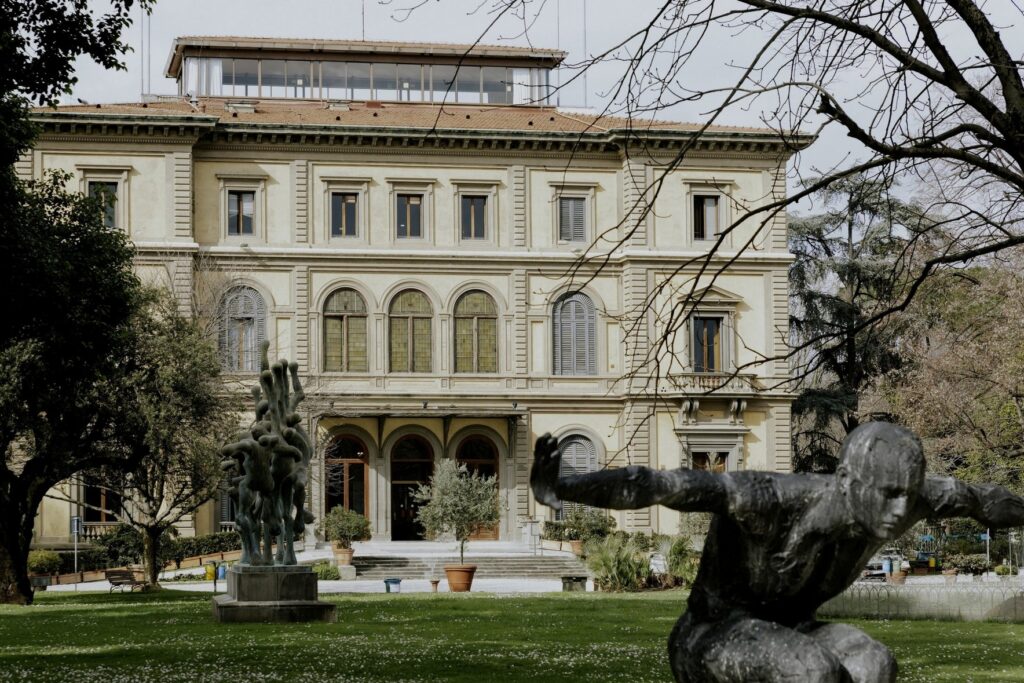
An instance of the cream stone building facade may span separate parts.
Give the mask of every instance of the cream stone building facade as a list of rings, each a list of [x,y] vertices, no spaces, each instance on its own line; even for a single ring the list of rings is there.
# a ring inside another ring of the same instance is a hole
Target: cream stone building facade
[[[35,113],[42,135],[18,169],[27,178],[58,169],[72,175],[74,188],[110,196],[107,221],[135,242],[139,276],[172,289],[184,307],[212,320],[230,385],[245,388],[254,381],[258,342],[269,339],[272,356],[295,359],[305,383],[308,426],[318,443],[310,505],[318,518],[329,506],[344,505],[368,515],[376,540],[418,538],[411,491],[442,457],[454,457],[498,478],[503,516],[490,538],[523,540],[530,522],[555,515],[534,501],[528,487],[532,442],[546,431],[566,440],[566,466],[578,471],[637,463],[661,468],[790,469],[790,395],[780,388],[789,373],[785,362],[749,363],[784,351],[787,332],[787,230],[781,213],[764,229],[744,224],[722,241],[708,272],[730,263],[721,276],[695,281],[703,259],[737,211],[777,200],[785,193],[784,166],[793,148],[769,130],[714,128],[694,140],[696,125],[631,121],[562,111],[545,103],[550,70],[565,56],[558,51],[476,46],[224,38],[178,38],[166,69],[179,82],[180,96],[132,104],[67,106]],[[659,316],[693,291],[702,299],[673,344],[655,402],[649,381],[624,381],[660,334]],[[113,521],[75,504],[47,499],[37,522],[37,544],[65,544],[71,515],[83,515],[89,537]],[[663,508],[617,514],[620,528],[676,532],[679,516]],[[188,523],[185,533],[206,533],[230,524],[231,510],[211,502]],[[621,241],[600,269],[587,262],[575,278],[566,277],[581,253]],[[653,287],[668,277],[675,286],[634,323]],[[637,202],[657,180],[661,186],[650,212],[638,219]],[[73,499],[97,499],[103,493],[77,481],[66,486]],[[693,146],[678,169],[663,170],[684,144]]]

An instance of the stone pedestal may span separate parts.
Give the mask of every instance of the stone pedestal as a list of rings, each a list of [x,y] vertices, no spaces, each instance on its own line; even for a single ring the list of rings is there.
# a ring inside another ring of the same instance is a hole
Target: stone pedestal
[[[227,572],[227,594],[215,596],[213,600],[213,612],[215,620],[222,623],[237,622],[298,622],[315,621],[336,622],[336,606],[318,600],[317,577],[309,566],[252,566],[232,565]]]

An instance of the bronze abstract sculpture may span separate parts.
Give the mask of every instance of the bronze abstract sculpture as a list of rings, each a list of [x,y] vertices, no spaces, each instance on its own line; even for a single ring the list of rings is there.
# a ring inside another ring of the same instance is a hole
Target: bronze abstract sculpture
[[[307,478],[312,451],[310,438],[301,425],[301,418],[296,410],[305,395],[298,377],[298,365],[282,359],[270,366],[268,359],[268,342],[261,344],[261,368],[258,386],[252,388],[255,405],[255,420],[249,430],[241,433],[236,442],[221,448],[222,466],[229,475],[229,494],[237,506],[235,526],[242,539],[241,565],[297,565],[293,542],[314,519],[305,506]],[[293,391],[289,394],[288,374]]]
[[[887,423],[869,423],[853,431],[842,445],[840,464],[835,475],[792,474],[754,471],[719,473],[687,469],[667,471],[634,466],[560,478],[560,455],[556,440],[546,434],[537,441],[530,483],[538,502],[559,509],[562,499],[601,508],[634,509],[660,504],[675,510],[713,512],[699,570],[683,615],[669,638],[669,660],[677,682],[781,681],[878,683],[895,681],[897,666],[891,650],[850,625],[818,622],[814,616],[819,606],[848,587],[884,542],[899,537],[916,522],[924,518],[972,517],[992,528],[1024,525],[1024,500],[998,485],[972,485],[951,478],[927,477],[921,443],[909,430]]]

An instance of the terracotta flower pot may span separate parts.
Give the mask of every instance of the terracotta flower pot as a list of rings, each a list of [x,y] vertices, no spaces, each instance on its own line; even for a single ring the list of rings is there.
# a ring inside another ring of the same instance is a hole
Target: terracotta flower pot
[[[907,572],[900,570],[892,572],[889,576],[889,582],[895,585],[902,585],[906,583]]]
[[[446,565],[444,568],[448,582],[450,592],[469,592],[477,566],[469,564],[463,565]]]
[[[333,545],[333,552],[338,566],[347,566],[351,565],[354,552],[353,548],[343,548],[339,543],[335,542]]]
[[[570,543],[571,551],[577,556],[582,556],[583,552],[583,540],[571,540]]]

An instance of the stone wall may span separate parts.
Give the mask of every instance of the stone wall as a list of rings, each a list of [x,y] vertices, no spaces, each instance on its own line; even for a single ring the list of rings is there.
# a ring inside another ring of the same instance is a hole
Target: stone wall
[[[1007,581],[946,584],[905,585],[899,586],[884,584],[855,584],[838,596],[825,604],[818,610],[818,617],[833,619],[863,618],[878,619],[930,619],[960,621],[995,621],[1024,623],[1024,585],[1015,577]]]

